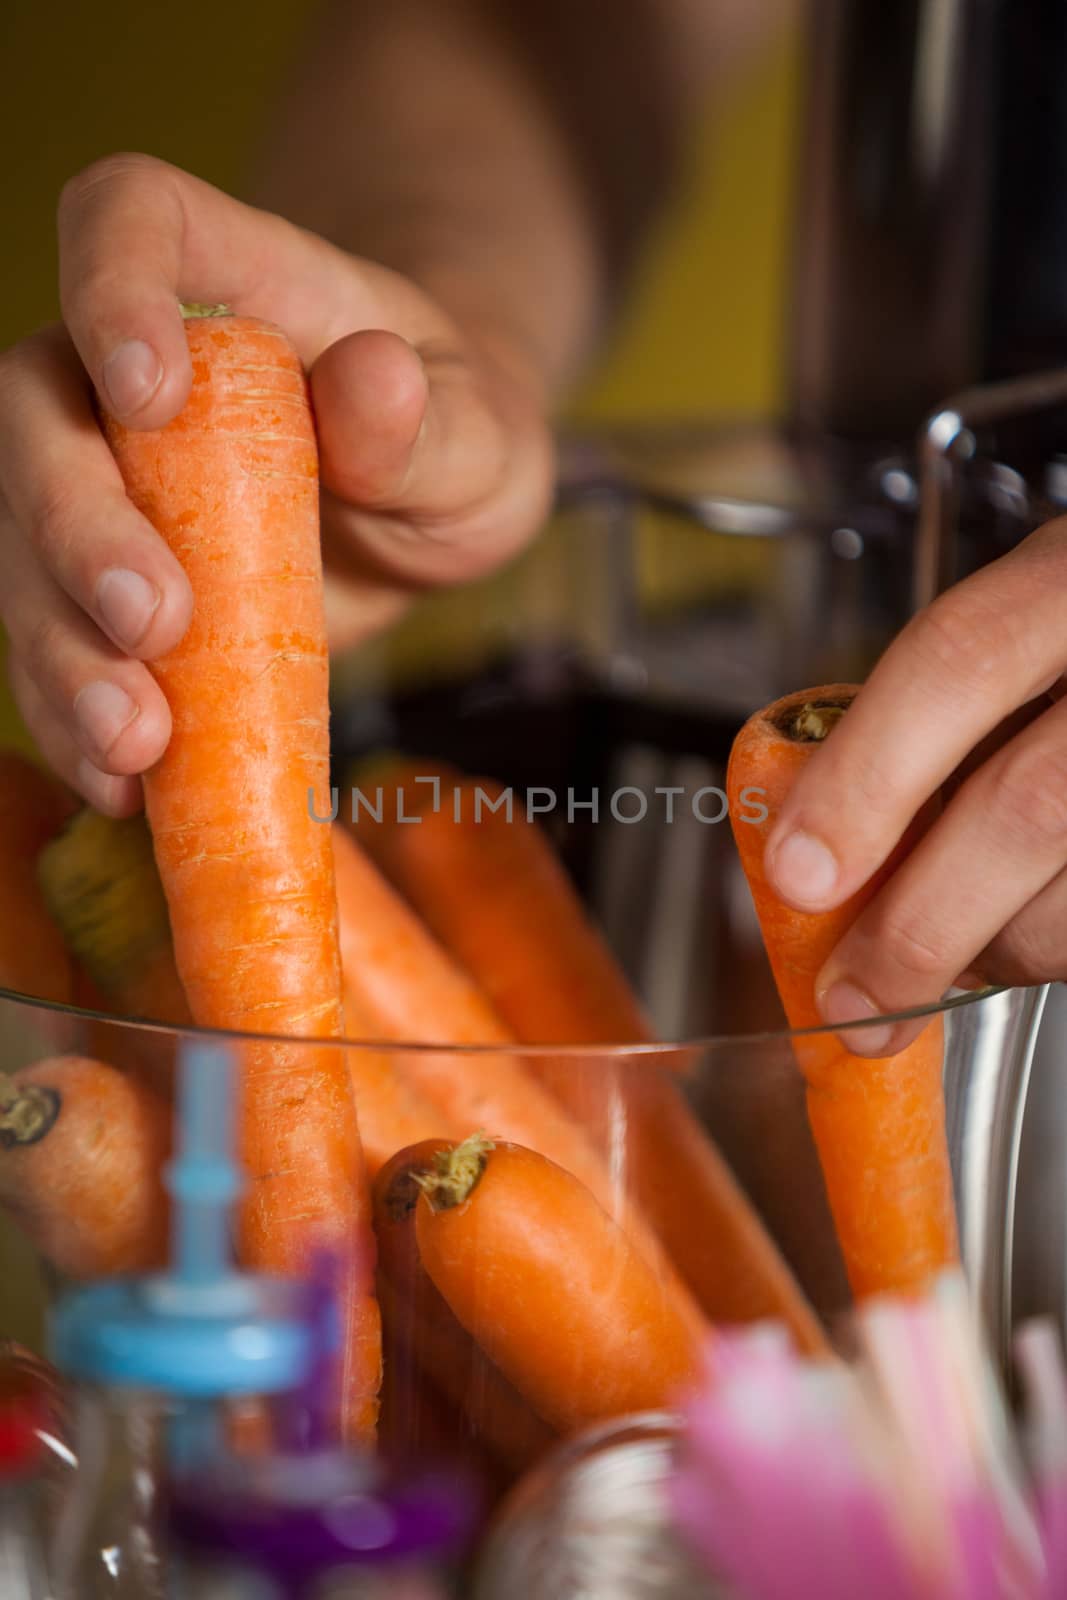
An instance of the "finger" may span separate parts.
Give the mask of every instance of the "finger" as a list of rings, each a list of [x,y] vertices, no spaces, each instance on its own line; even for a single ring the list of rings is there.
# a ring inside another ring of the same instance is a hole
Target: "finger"
[[[824,910],[836,905],[861,886],[886,859],[913,817],[976,745],[1016,708],[1046,691],[1062,672],[1067,656],[1061,600],[1067,569],[1067,525],[1062,520],[1039,530],[1015,551],[959,584],[913,620],[890,646],[848,712],[794,785],[768,843],[767,867],[781,897],[800,910]]]
[[[1067,872],[1062,871],[1009,922],[976,957],[973,966],[984,984],[1006,984],[1020,986],[1063,981],[1067,976]]]
[[[348,256],[277,217],[246,205],[168,164],[143,155],[124,153],[95,163],[66,184],[59,202],[60,290],[65,324],[102,400],[123,422],[146,429],[160,427],[178,413],[189,391],[191,371],[178,301],[224,303],[238,313],[269,318],[283,326],[308,368],[327,345],[349,331],[369,326],[394,326],[413,341],[434,336],[440,329],[424,298],[386,269],[357,268]]]
[[[117,776],[103,772],[87,759],[56,717],[54,710],[17,659],[11,659],[8,670],[12,693],[21,716],[39,751],[52,769],[98,811],[117,817],[132,815],[142,808],[143,794],[140,779],[130,776]]]
[[[169,739],[172,724],[166,700],[145,665],[120,654],[50,578],[27,543],[13,532],[5,541],[6,569],[5,584],[0,592],[0,616],[7,630],[12,655],[34,683],[60,725],[91,764],[114,777],[140,774],[161,757]]]
[[[508,558],[534,533],[548,511],[552,480],[549,432],[528,408],[517,416],[514,397],[465,356],[458,341],[450,338],[416,350],[402,338],[378,330],[354,334],[329,347],[312,371],[311,384],[318,422],[324,484],[337,503],[331,509],[331,523],[342,524],[365,572],[419,584],[468,581]]]
[[[966,781],[944,813],[842,939],[818,977],[816,990],[824,1020],[835,1025],[935,1002],[991,941],[1058,877],[1067,859],[1067,703],[1061,702],[1031,724]],[[903,1034],[889,1026],[855,1034],[857,1053],[881,1055],[899,1047]]]
[[[29,339],[4,358],[0,381],[5,427],[0,433],[0,483],[8,511],[51,577],[120,649],[147,660],[175,648],[192,616],[192,594],[185,572],[154,529],[127,499],[118,469],[94,422],[83,372],[65,331],[56,327]]]

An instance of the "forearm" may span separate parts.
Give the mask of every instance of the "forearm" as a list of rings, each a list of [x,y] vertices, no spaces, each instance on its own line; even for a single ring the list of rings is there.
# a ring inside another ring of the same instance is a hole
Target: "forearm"
[[[258,202],[412,278],[476,337],[503,338],[523,352],[548,399],[560,393],[585,361],[653,210],[670,191],[687,119],[703,75],[699,51],[681,47],[679,16],[697,12],[687,1],[629,5],[623,30],[614,0],[538,0],[537,5],[511,0],[352,0],[326,7],[317,39],[296,74],[260,166],[253,196]],[[707,28],[697,31],[711,53]]]

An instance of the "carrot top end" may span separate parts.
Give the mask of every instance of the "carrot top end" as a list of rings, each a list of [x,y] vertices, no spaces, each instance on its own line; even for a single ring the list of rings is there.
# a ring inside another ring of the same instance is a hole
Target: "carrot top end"
[[[35,1143],[46,1135],[57,1119],[60,1108],[60,1097],[55,1090],[33,1084],[18,1087],[8,1082],[0,1086],[0,1150]]]
[[[438,1153],[431,1170],[423,1173],[412,1173],[413,1177],[435,1213],[461,1205],[467,1200],[479,1181],[486,1167],[488,1153],[495,1148],[494,1143],[482,1132],[471,1136],[458,1145]]]
[[[815,699],[802,702],[798,709],[795,703],[784,707],[778,715],[772,719],[773,725],[785,738],[795,743],[818,743],[823,742],[847,711],[850,701],[839,699]]]

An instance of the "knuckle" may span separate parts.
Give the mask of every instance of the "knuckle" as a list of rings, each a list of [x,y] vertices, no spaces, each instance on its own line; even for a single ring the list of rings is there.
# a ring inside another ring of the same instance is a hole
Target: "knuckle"
[[[77,494],[68,483],[54,486],[40,496],[33,509],[27,530],[31,542],[42,555],[49,566],[66,566],[77,537],[78,514],[77,509]]]
[[[1039,847],[1061,847],[1067,839],[1067,749],[1024,748],[1008,752],[994,781],[991,809],[998,831],[1006,829],[1011,837]]]
[[[912,623],[915,650],[933,671],[935,681],[956,689],[984,691],[990,683],[1003,679],[1019,649],[1019,640],[1004,613],[964,591],[950,592],[933,603]]]
[[[908,976],[920,979],[933,979],[942,977],[946,967],[945,941],[939,928],[928,918],[911,908],[901,908],[885,915],[877,932],[877,946],[880,961],[886,961]]]
[[[96,201],[101,193],[108,194],[156,177],[163,164],[153,157],[135,152],[117,152],[95,160],[67,180],[60,191],[58,212],[61,223],[70,221],[78,216],[88,203]]]
[[[45,613],[35,618],[26,630],[20,653],[23,665],[29,679],[40,688],[54,680],[61,651],[62,622],[56,616]]]

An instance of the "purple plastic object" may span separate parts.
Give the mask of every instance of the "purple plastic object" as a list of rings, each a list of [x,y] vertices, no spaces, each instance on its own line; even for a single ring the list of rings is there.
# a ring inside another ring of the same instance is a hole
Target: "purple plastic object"
[[[307,1316],[313,1330],[313,1358],[306,1380],[296,1393],[278,1397],[273,1407],[279,1448],[285,1453],[314,1452],[335,1448],[339,1442],[336,1424],[335,1358],[341,1342],[342,1330],[337,1295],[340,1278],[339,1262],[328,1253],[321,1253],[315,1259],[307,1285]]]
[[[459,1475],[426,1475],[402,1483],[386,1478],[372,1456],[344,1449],[336,1431],[335,1357],[342,1332],[336,1291],[340,1278],[337,1259],[323,1254],[315,1260],[307,1286],[306,1313],[314,1330],[312,1364],[301,1389],[272,1402],[277,1450],[268,1456],[220,1455],[213,1469],[174,1481],[169,1492],[170,1537],[189,1553],[265,1569],[296,1600],[305,1586],[328,1570],[343,1567],[381,1568],[419,1561],[446,1561],[461,1550],[474,1531],[480,1506],[474,1487]]]
[[[203,1481],[176,1486],[171,1495],[170,1520],[172,1535],[183,1548],[198,1555],[222,1556],[268,1570],[295,1595],[311,1579],[334,1567],[381,1567],[419,1560],[446,1560],[458,1553],[474,1529],[477,1506],[466,1485],[457,1479],[434,1477],[397,1485],[363,1480],[351,1470],[350,1459],[338,1456],[334,1492],[312,1502],[295,1497],[298,1484],[310,1492],[316,1473],[308,1480],[306,1462],[299,1456],[284,1464],[293,1470],[278,1475],[281,1459],[273,1458],[273,1485],[260,1479],[258,1484]]]

